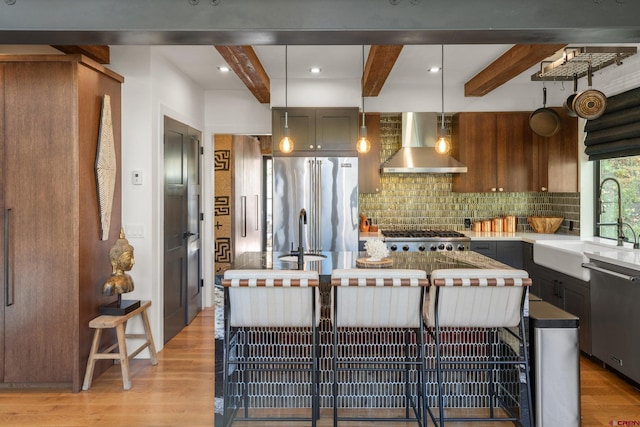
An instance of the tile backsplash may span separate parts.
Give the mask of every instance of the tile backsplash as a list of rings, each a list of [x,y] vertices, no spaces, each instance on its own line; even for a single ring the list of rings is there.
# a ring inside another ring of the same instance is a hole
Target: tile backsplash
[[[579,209],[579,193],[549,193],[545,192],[509,193],[456,193],[451,191],[452,174],[403,174],[383,173],[381,177],[380,190],[377,194],[359,194],[360,212],[370,218],[372,223],[382,229],[402,229],[419,228],[465,230],[464,219],[469,218],[472,222],[507,215],[515,215],[517,219],[517,232],[532,231],[525,217],[535,215],[544,216],[548,215],[561,216],[565,218],[558,233],[573,234],[578,235],[580,222]],[[401,147],[401,115],[381,115],[381,158],[383,162]]]

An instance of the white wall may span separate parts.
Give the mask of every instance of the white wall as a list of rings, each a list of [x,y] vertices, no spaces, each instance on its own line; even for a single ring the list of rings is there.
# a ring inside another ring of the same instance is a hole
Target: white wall
[[[150,299],[152,303],[150,319],[152,329],[158,349],[163,348],[163,239],[163,116],[167,115],[203,132],[204,124],[204,92],[191,81],[183,76],[168,60],[155,52],[153,47],[143,46],[111,46],[111,61],[110,68],[124,76],[125,80],[122,90],[122,207],[122,221],[130,243],[134,246],[136,263],[131,272],[136,288],[128,297],[135,299]],[[132,185],[131,174],[133,170],[142,170],[143,185]],[[130,236],[128,231],[135,227],[144,230],[141,237]]]

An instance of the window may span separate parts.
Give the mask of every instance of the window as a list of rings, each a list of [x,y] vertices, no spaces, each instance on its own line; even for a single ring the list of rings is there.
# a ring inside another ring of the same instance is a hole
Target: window
[[[596,223],[616,223],[618,216],[618,202],[617,187],[614,181],[608,181],[601,185],[606,178],[615,178],[620,184],[622,212],[622,221],[628,225],[623,227],[623,232],[627,241],[633,242],[635,237],[640,231],[640,156],[617,158],[598,161],[597,174],[599,183],[596,187]],[[617,230],[615,226],[601,226],[596,228],[596,235],[605,238],[617,239]],[[598,192],[602,193],[598,202]]]

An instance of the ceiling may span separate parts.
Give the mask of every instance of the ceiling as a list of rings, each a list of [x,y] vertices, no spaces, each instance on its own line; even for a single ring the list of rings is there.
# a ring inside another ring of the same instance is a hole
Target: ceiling
[[[334,45],[328,46],[318,45],[302,46],[296,45],[287,47],[287,80],[343,80],[356,82],[362,77],[363,57],[362,45]],[[177,46],[173,45],[154,47],[165,57],[200,86],[206,90],[249,90],[234,72],[222,73],[217,68],[228,64],[214,46]],[[445,78],[447,86],[462,87],[516,45],[508,44],[490,44],[488,45],[444,45]],[[434,84],[433,76],[428,73],[428,68],[441,66],[441,45],[406,45],[402,49],[383,87],[411,86],[419,90],[429,81]],[[285,79],[285,46],[260,45],[252,47],[270,80]],[[540,59],[523,58],[533,64],[523,71],[508,77],[505,86],[511,85],[516,86],[529,83],[536,84],[530,80],[532,75],[540,70]],[[548,57],[545,53],[542,58],[553,60],[560,58],[565,49],[561,48]],[[321,67],[322,72],[314,75],[308,71],[313,66]],[[369,54],[370,46],[365,46],[365,61]],[[511,60],[508,54],[503,59]],[[439,84],[440,77],[435,82]]]
[[[291,46],[287,47],[288,79],[311,79],[348,80],[359,79],[362,74],[362,46],[331,45],[333,46]],[[246,87],[234,73],[220,73],[216,68],[227,63],[213,46],[156,46],[158,50],[200,86],[207,90],[242,89]],[[446,78],[449,83],[463,84],[514,45],[457,45],[445,47]],[[440,66],[441,45],[409,45],[404,46],[386,82],[402,82],[407,85],[420,85],[431,66]],[[285,46],[252,46],[270,79],[285,79]],[[318,75],[314,75],[309,72],[311,66],[319,66],[323,71]],[[517,79],[530,80],[530,73],[525,72]],[[365,56],[368,55],[370,46],[365,46]]]

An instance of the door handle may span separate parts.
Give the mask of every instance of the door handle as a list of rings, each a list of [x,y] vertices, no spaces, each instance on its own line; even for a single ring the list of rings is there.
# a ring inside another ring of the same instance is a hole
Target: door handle
[[[183,232],[183,239],[188,239],[190,237],[195,235],[195,233],[190,232],[186,231],[188,232]]]
[[[4,267],[5,275],[4,279],[5,283],[5,305],[10,306],[14,304],[14,296],[12,267],[12,263],[10,239],[10,217],[11,209],[7,208],[5,211],[5,228],[4,230],[5,234],[4,245],[5,263]]]

